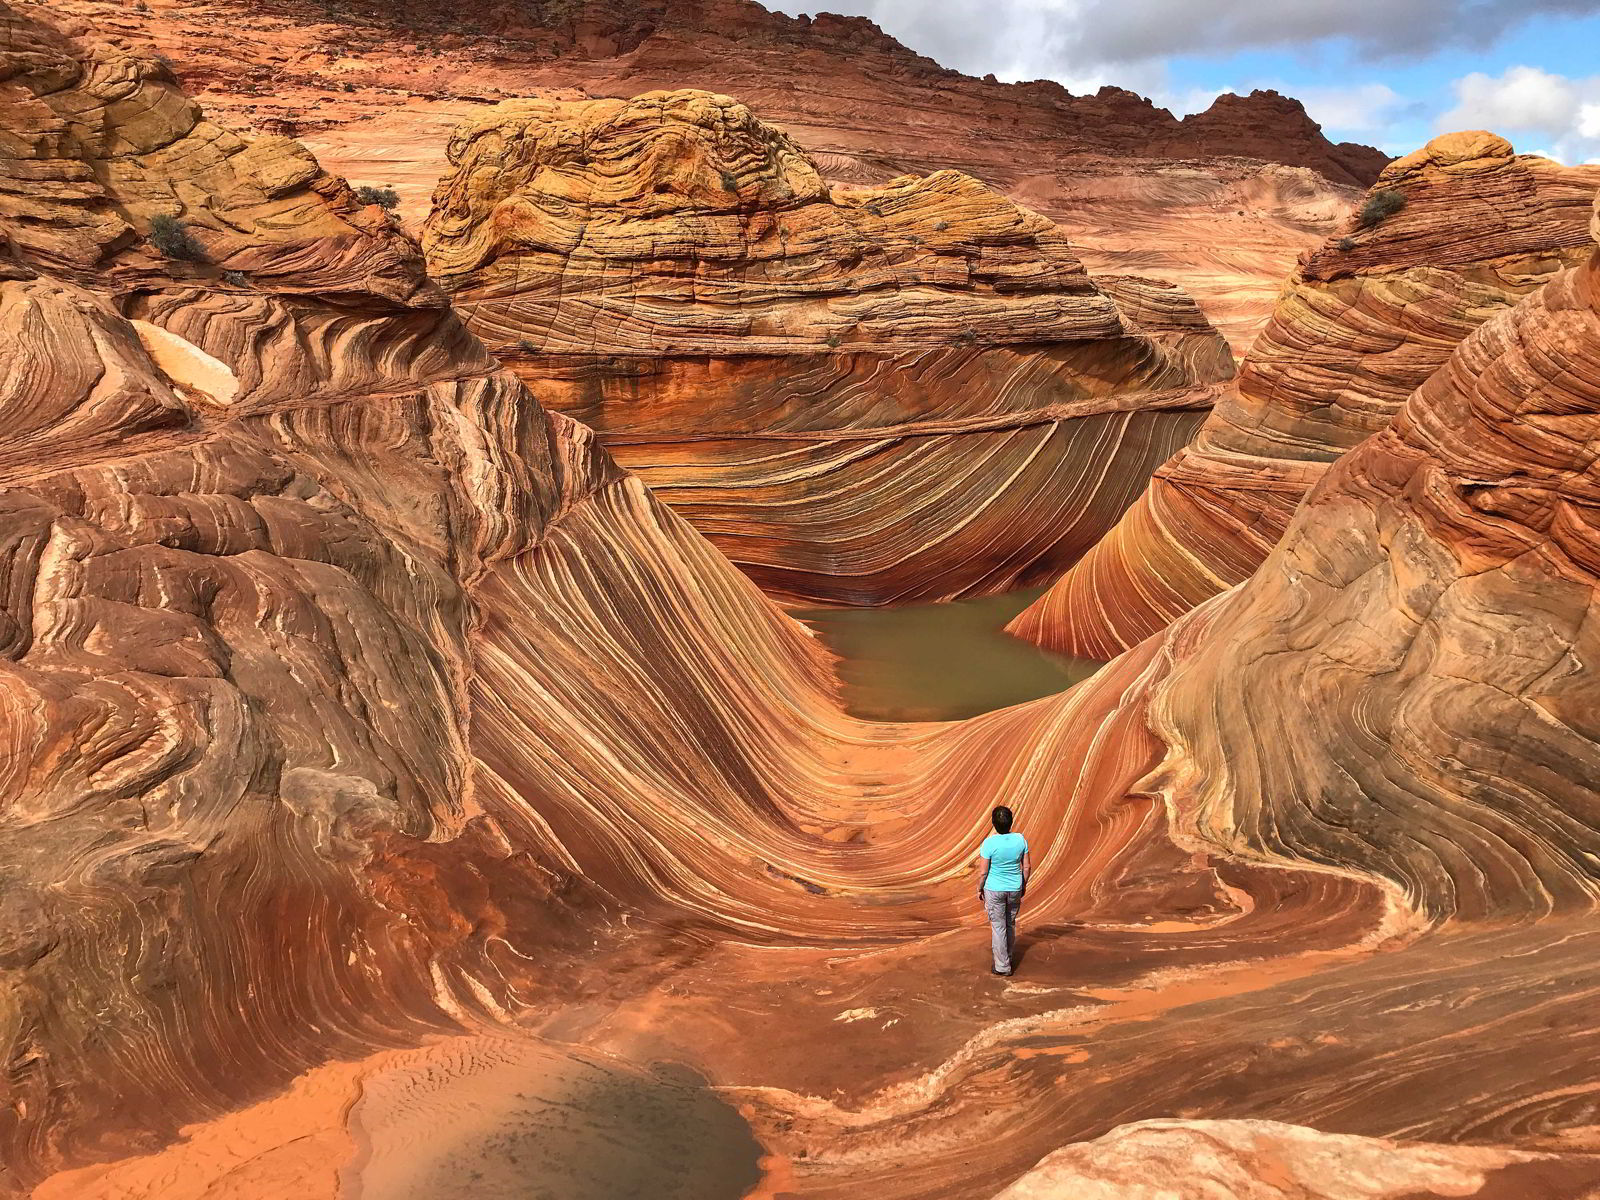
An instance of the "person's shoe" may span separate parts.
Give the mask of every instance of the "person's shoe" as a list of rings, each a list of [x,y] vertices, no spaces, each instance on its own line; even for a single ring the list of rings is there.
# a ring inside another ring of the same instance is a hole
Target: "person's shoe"
[[[1011,971],[1002,971],[992,968],[991,973],[997,976],[1011,976],[1013,972]]]

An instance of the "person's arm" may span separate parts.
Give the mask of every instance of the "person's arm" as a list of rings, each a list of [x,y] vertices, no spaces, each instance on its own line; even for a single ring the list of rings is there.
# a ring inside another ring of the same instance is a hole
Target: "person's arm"
[[[981,901],[985,889],[991,865],[990,859],[980,854],[977,890],[978,896]]]
[[[1031,874],[1031,851],[1025,850],[1022,858],[1021,869],[1022,886],[1021,891],[1025,893],[1029,878]]]

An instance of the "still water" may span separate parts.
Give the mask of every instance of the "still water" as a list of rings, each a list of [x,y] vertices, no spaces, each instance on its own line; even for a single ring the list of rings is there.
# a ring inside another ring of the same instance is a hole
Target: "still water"
[[[1003,627],[1045,590],[1040,588],[966,600],[904,607],[805,609],[793,613],[815,630],[838,657],[845,703],[852,715],[876,721],[960,720],[1063,690],[1093,673],[1102,663],[1051,654],[1003,632]]]

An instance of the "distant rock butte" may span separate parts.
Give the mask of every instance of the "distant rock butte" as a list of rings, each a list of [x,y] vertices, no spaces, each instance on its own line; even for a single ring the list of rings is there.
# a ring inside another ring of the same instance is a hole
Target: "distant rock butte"
[[[441,183],[423,238],[430,272],[452,294],[469,324],[546,404],[593,427],[613,454],[771,593],[788,600],[859,603],[928,601],[1013,588],[1053,577],[1107,530],[1160,460],[1188,439],[1233,363],[1226,344],[1178,288],[1131,276],[1092,281],[1057,226],[960,173],[901,178],[877,189],[830,188],[805,152],[730,97],[681,90],[628,100],[507,102],[459,132],[449,146],[455,172]]]
[[[1283,533],[1298,503],[1332,461],[1387,424],[1407,396],[1435,372],[1465,335],[1589,253],[1589,212],[1600,182],[1600,167],[1565,167],[1537,156],[1516,156],[1502,137],[1478,132],[1445,135],[1387,168],[1374,191],[1398,191],[1406,206],[1369,229],[1354,224],[1302,261],[1265,330],[1193,442],[1160,468],[1148,489],[1108,536],[1010,628],[1045,646],[1094,657],[1107,657],[1144,639],[1189,608],[1250,576]]]
[[[1256,90],[1245,96],[1229,93],[1220,94],[1207,110],[1184,117],[1175,133],[1159,144],[1171,157],[1196,158],[1235,156],[1310,168],[1333,181],[1363,187],[1371,184],[1389,161],[1388,156],[1370,146],[1348,143],[1330,144],[1299,101],[1272,90]]]
[[[320,0],[206,0],[141,8],[116,0],[59,0],[48,9],[87,20],[99,35],[170,59],[191,91],[234,128],[302,136],[328,168],[361,183],[396,186],[407,221],[421,222],[436,181],[447,169],[443,151],[452,131],[494,101],[515,97],[619,97],[689,87],[735,96],[807,148],[829,180],[869,185],[953,168],[975,177],[1063,224],[1092,271],[1160,276],[1187,289],[1241,353],[1258,332],[1295,257],[1325,235],[1386,160],[1375,149],[1329,144],[1297,102],[1271,93],[1221,97],[1209,111],[1180,120],[1132,92],[1111,86],[1077,97],[1053,81],[1003,83],[961,75],[910,51],[863,18],[784,16],[745,0],[608,0],[555,4],[500,0],[467,8],[426,0],[386,3],[346,0],[333,12]]]

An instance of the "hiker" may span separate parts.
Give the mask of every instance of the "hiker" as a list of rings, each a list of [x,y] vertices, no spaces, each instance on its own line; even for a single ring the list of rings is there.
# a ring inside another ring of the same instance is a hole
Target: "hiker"
[[[1015,922],[1031,871],[1031,861],[1028,844],[1023,834],[1012,832],[1013,813],[1007,806],[996,806],[990,816],[995,832],[984,839],[979,848],[980,860],[978,894],[988,916],[992,928],[993,975],[1008,976],[1013,972],[1012,957],[1015,945]]]

